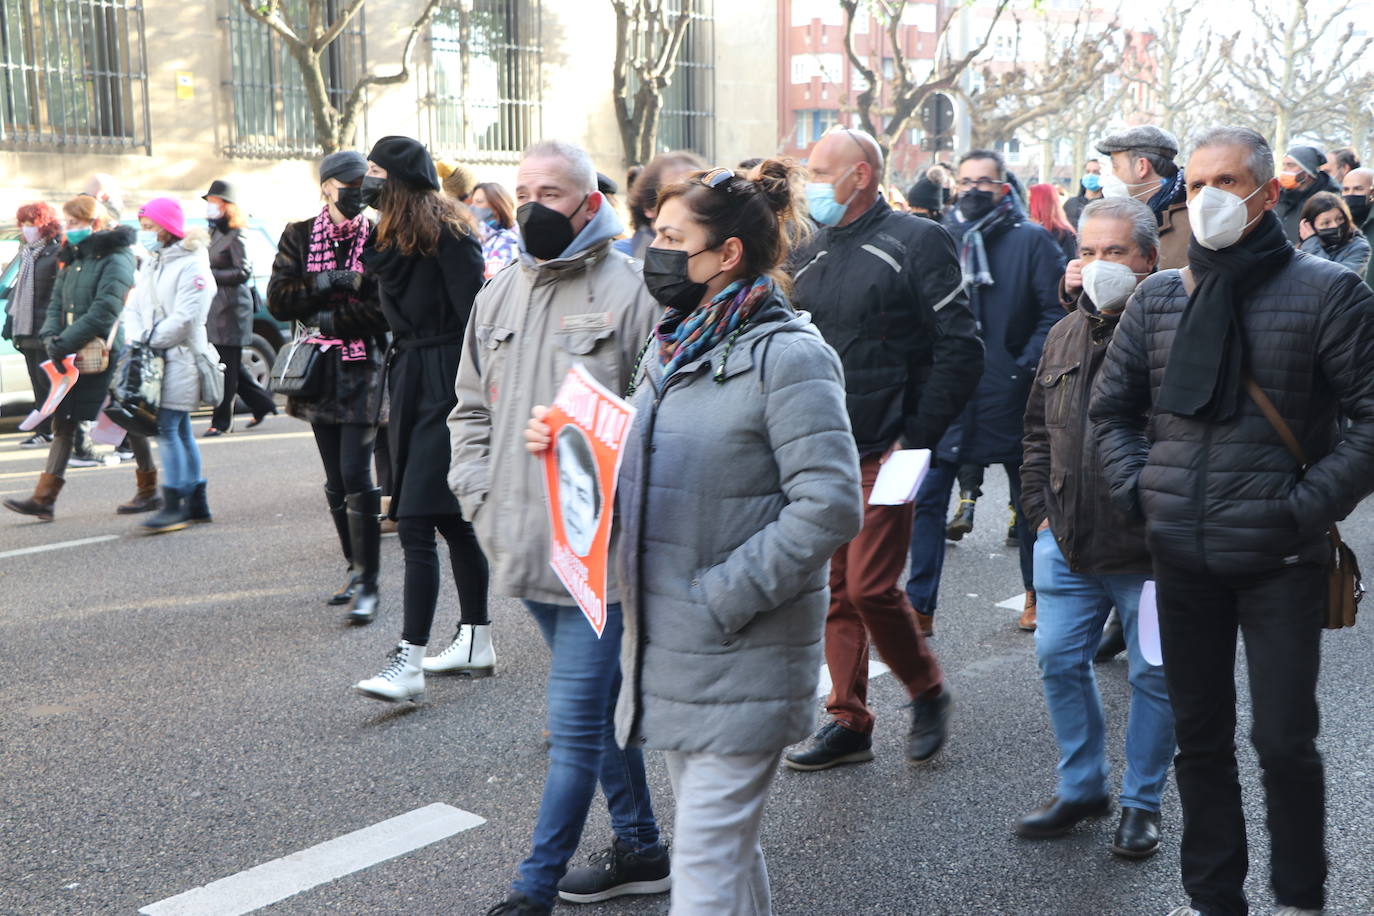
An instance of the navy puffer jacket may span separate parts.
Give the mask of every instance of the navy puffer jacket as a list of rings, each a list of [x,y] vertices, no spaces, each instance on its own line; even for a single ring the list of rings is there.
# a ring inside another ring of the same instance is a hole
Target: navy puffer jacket
[[[1095,386],[1090,411],[1112,497],[1127,511],[1144,513],[1149,547],[1156,561],[1204,574],[1245,575],[1303,562],[1324,562],[1329,549],[1323,535],[1331,523],[1344,519],[1374,487],[1374,329],[1374,295],[1358,276],[1331,262],[1297,252],[1290,264],[1252,292],[1239,311],[1250,372],[1297,436],[1311,464],[1304,472],[1253,401],[1242,395],[1237,416],[1223,423],[1153,411],[1170,349],[1188,299],[1180,272],[1167,270],[1144,280],[1133,296],[1114,335]],[[1343,438],[1338,436],[1338,413],[1353,421]]]

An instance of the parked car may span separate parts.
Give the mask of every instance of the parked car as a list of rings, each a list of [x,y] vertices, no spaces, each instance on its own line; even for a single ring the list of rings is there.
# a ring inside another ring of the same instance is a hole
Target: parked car
[[[258,293],[253,321],[252,343],[242,351],[242,362],[260,386],[267,387],[271,366],[277,351],[290,336],[289,323],[278,322],[265,308],[267,287],[282,227],[251,218],[242,235],[252,270],[252,282]],[[33,394],[23,357],[9,340],[0,339],[0,411],[12,414],[15,407],[27,408],[33,404]],[[0,251],[6,266],[0,277],[0,316],[3,314],[18,269],[17,252],[21,241],[17,226],[0,227]],[[207,222],[202,218],[188,218],[186,224],[204,229]],[[121,221],[137,230],[137,219]]]

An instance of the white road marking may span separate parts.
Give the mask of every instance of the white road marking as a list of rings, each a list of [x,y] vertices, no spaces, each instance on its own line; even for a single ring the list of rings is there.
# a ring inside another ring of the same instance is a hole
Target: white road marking
[[[1025,593],[1019,593],[1011,597],[997,603],[996,606],[1000,608],[1004,608],[1009,610],[1020,611],[1024,609],[1025,597]]]
[[[816,697],[820,698],[828,696],[833,684],[826,665],[822,663]],[[868,675],[871,680],[889,672],[890,668],[880,661],[870,659],[869,664]]]
[[[0,552],[0,559],[4,559],[81,546],[115,540],[119,539],[120,535],[102,535],[81,539],[36,546]]]
[[[146,906],[137,911],[144,916],[241,916],[309,889],[420,848],[485,823],[485,818],[438,802],[407,813]]]

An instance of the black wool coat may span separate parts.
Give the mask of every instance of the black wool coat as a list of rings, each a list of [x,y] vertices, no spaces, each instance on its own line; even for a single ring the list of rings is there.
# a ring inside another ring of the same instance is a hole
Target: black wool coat
[[[388,358],[387,382],[390,410],[388,434],[393,466],[392,518],[460,513],[460,507],[447,482],[451,449],[447,419],[457,402],[455,383],[467,322],[484,277],[484,261],[480,245],[473,235],[447,230],[441,235],[436,255],[403,255],[394,247],[378,249],[370,237],[363,254],[365,272],[375,276],[380,286],[382,308],[394,339]]]
[[[336,334],[345,339],[364,339],[368,353],[364,361],[344,361],[336,350],[323,353],[322,393],[313,399],[288,397],[287,414],[311,423],[375,425],[386,421],[383,382],[383,371],[387,339],[387,322],[382,312],[377,281],[364,269],[361,289],[356,294],[321,293],[316,290],[316,275],[306,269],[313,218],[288,224],[281,237],[268,288],[268,311],[279,320],[313,324],[319,312],[332,312]],[[335,256],[338,263],[346,256],[346,249]]]
[[[206,320],[207,337],[210,343],[224,346],[245,347],[251,344],[253,301],[249,286],[251,271],[240,229],[223,229],[220,225],[212,224],[208,253],[211,270],[217,285],[217,290]]]

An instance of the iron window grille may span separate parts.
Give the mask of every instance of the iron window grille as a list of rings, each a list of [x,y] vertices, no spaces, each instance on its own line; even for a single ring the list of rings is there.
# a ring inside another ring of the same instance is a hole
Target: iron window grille
[[[658,128],[657,141],[661,150],[689,149],[695,151],[709,161],[714,161],[714,91],[715,85],[713,0],[672,0],[669,7],[679,12],[685,3],[691,10],[691,18],[678,53],[676,66],[669,84],[664,90]]]
[[[0,0],[0,146],[9,149],[52,148],[99,152],[150,151],[146,55],[142,0]]]
[[[538,140],[542,132],[541,0],[445,0],[429,27],[427,68],[419,86],[419,101],[428,147],[439,155],[457,154],[471,161],[515,161],[526,147]]]
[[[229,13],[224,18],[229,43],[230,79],[225,83],[232,109],[225,152],[230,156],[260,158],[306,158],[322,154],[303,74],[280,37],[262,23],[250,17],[235,0],[229,0]],[[361,9],[320,58],[329,101],[339,111],[356,84],[366,74],[365,11]],[[286,0],[282,8],[288,22],[306,22],[306,0]],[[325,0],[326,20],[331,22],[345,4],[345,0]],[[358,129],[365,135],[364,123]]]

